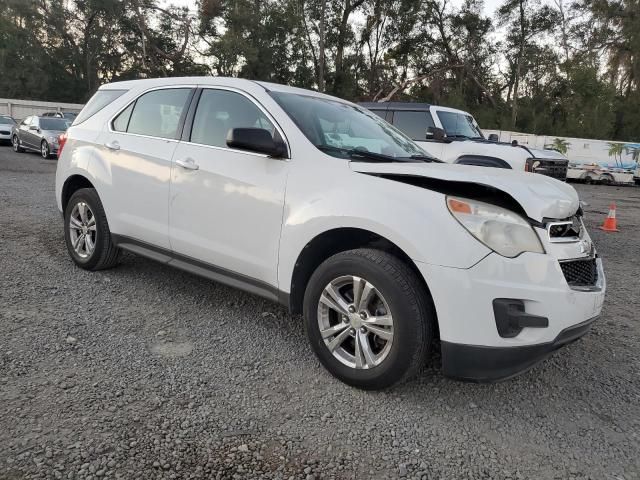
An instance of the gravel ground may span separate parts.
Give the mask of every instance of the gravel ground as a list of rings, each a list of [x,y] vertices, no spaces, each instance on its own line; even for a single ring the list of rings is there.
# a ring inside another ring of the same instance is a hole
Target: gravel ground
[[[65,250],[61,220],[54,204],[54,160],[46,161],[33,154],[14,154],[9,147],[0,147],[0,452],[0,478],[288,478],[303,479],[336,478],[555,478],[640,479],[640,429],[639,334],[640,280],[637,257],[640,252],[640,187],[576,186],[586,203],[586,220],[605,263],[610,286],[602,317],[587,335],[519,378],[493,385],[461,383],[444,378],[436,366],[408,384],[383,393],[362,392],[339,383],[323,370],[306,344],[300,320],[266,300],[127,254],[116,269],[92,274],[74,267]],[[610,200],[617,201],[620,234],[606,234],[594,228],[603,221]]]

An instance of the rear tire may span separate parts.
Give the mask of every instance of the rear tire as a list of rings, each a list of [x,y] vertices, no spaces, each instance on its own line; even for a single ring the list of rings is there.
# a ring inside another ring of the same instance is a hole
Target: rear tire
[[[413,377],[421,370],[431,349],[436,321],[435,311],[429,294],[415,272],[397,257],[383,251],[365,248],[341,252],[329,258],[318,267],[309,280],[304,297],[304,315],[307,334],[312,348],[325,368],[334,376],[349,385],[368,390],[383,389]],[[328,296],[336,295],[340,296],[337,302],[326,301]]]
[[[72,195],[65,210],[64,221],[65,242],[70,255],[75,263],[81,268],[93,271],[110,268],[116,265],[119,259],[120,251],[113,243],[107,219],[100,199],[95,189],[85,188],[77,191]]]
[[[17,135],[14,134],[12,138],[12,144],[14,152],[18,153],[22,153],[25,151],[20,145],[19,139]]]

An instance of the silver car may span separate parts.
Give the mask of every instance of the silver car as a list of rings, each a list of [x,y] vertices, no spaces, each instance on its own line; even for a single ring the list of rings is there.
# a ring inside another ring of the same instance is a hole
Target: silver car
[[[9,142],[11,141],[11,137],[12,127],[17,124],[14,119],[10,116],[6,115],[0,115],[0,143]]]
[[[57,155],[59,144],[59,136],[66,131],[73,121],[61,118],[31,116],[26,118],[12,129],[12,143],[14,151],[19,153],[28,150],[36,151],[40,152],[41,156],[46,159],[53,155]]]

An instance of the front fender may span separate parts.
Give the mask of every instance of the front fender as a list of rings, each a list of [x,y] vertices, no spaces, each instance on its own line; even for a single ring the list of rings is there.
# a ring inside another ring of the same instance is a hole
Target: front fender
[[[448,212],[443,194],[422,188],[352,171],[347,167],[342,174],[327,179],[320,169],[316,175],[299,175],[294,168],[288,182],[287,197],[281,238],[278,277],[280,288],[288,292],[297,259],[306,245],[320,234],[337,228],[356,228],[371,232],[386,239],[396,245],[414,261],[458,268],[469,268],[489,253],[489,249],[474,239]],[[313,178],[314,182],[310,184],[307,178]]]

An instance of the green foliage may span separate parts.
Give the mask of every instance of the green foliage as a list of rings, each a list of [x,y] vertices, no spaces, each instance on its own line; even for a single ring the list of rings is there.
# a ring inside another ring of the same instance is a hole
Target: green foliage
[[[493,19],[484,15],[482,0],[465,0],[457,8],[444,0],[197,0],[189,9],[158,0],[0,0],[0,90],[3,97],[76,102],[85,102],[100,84],[117,80],[160,76],[203,75],[238,76],[318,89],[353,100],[386,99],[437,103],[470,111],[484,129],[509,129],[547,135],[640,141],[640,0],[581,0],[566,6],[562,0],[503,0]],[[555,149],[567,151],[562,144],[553,145]]]
[[[548,147],[559,152],[566,156],[570,144],[567,140],[559,138],[555,138],[551,144]]]

